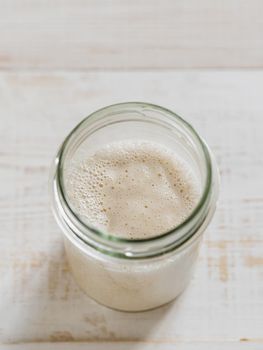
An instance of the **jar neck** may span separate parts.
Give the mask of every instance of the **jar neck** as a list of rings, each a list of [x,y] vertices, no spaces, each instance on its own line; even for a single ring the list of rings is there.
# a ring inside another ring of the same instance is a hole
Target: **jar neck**
[[[156,111],[160,110],[176,118],[178,123],[182,123],[184,127],[189,134],[193,133],[193,139],[201,144],[199,146],[202,151],[206,170],[207,177],[204,191],[199,202],[193,212],[183,223],[171,230],[161,235],[149,239],[133,240],[118,238],[103,232],[90,225],[85,225],[73,211],[67,201],[63,188],[61,172],[63,171],[62,162],[66,147],[72,142],[76,144],[79,140],[84,138],[83,127],[88,118],[73,130],[61,147],[54,162],[51,177],[51,188],[53,204],[53,210],[56,218],[64,233],[70,237],[80,241],[102,253],[107,255],[125,259],[144,259],[166,254],[172,251],[184,248],[193,240],[201,234],[208,224],[212,216],[217,198],[218,178],[216,167],[212,158],[211,153],[206,145],[190,126],[172,112],[168,111],[157,106],[146,104],[132,104],[117,105],[122,111],[125,107],[130,108],[143,105]],[[104,116],[103,113],[94,121],[100,123]],[[116,105],[108,107],[109,111],[114,107],[116,111]],[[79,130],[78,137],[73,138]],[[94,113],[101,113],[105,109]]]
[[[56,179],[54,177],[53,184],[53,210],[56,218],[63,232],[72,240],[79,241],[101,253],[118,258],[129,259],[142,259],[151,258],[166,254],[176,250],[177,251],[187,247],[190,243],[201,235],[209,223],[211,219],[215,209],[216,196],[211,193],[206,204],[202,209],[188,224],[168,232],[163,235],[144,240],[134,240],[116,239],[112,236],[105,236],[95,228],[87,230],[70,212],[61,195]]]

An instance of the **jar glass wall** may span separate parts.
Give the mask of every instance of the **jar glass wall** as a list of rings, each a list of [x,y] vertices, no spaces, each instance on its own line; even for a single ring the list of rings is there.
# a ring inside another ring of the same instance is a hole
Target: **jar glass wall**
[[[64,235],[67,255],[72,272],[77,282],[87,294],[102,304],[116,309],[128,311],[137,311],[150,309],[166,303],[174,299],[185,287],[189,281],[198,254],[198,250],[203,233],[213,215],[218,194],[218,175],[213,157],[207,146],[191,126],[173,112],[161,107],[145,103],[125,103],[106,107],[94,113],[82,121],[69,135],[65,140],[59,150],[52,167],[50,185],[53,211]],[[71,204],[68,196],[65,178],[68,169],[74,162],[78,162],[111,142],[134,140],[152,141],[165,146],[176,153],[191,169],[199,183],[201,190],[200,198],[196,206],[188,217],[178,226],[167,232],[160,232],[160,235],[148,239],[134,240],[114,237],[94,227],[76,212]]]

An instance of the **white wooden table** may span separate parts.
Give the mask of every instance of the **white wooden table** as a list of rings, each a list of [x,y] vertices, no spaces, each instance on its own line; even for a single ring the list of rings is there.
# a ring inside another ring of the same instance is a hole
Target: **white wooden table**
[[[1,274],[0,297],[0,339],[4,344],[3,349],[101,349],[152,349],[204,349],[263,349],[263,341],[263,163],[262,159],[263,143],[263,71],[171,71],[152,72],[1,72],[0,77],[0,219],[1,225],[0,248],[0,268]],[[86,115],[104,105],[127,100],[139,100],[153,102],[169,107],[189,120],[206,139],[215,153],[221,172],[221,195],[216,215],[206,234],[195,274],[187,290],[175,303],[153,311],[132,314],[113,311],[97,304],[84,295],[72,279],[65,259],[60,232],[49,209],[47,185],[50,162],[59,144],[74,125]]]
[[[59,0],[0,0],[0,273],[0,349],[35,350],[143,350],[156,349],[160,350],[263,349],[263,35],[263,2],[259,0],[198,0],[153,0],[149,1],[133,0]],[[64,137],[80,120],[91,112],[105,105],[126,101],[143,101],[155,103],[170,108],[190,121],[207,141],[215,153],[221,173],[221,193],[216,215],[205,236],[195,274],[187,290],[173,304],[148,312],[131,314],[113,311],[95,303],[82,293],[70,275],[64,253],[61,234],[50,212],[47,183],[51,160]]]

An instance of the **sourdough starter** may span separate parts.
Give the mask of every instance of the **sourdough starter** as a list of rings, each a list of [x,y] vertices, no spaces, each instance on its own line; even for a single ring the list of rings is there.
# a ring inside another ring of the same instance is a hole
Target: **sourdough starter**
[[[70,205],[81,220],[96,227],[107,234],[132,240],[150,238],[160,235],[176,227],[186,219],[195,207],[200,197],[200,185],[187,165],[177,157],[176,152],[156,143],[143,141],[125,141],[109,144],[98,150],[92,155],[71,164],[65,175],[65,184]],[[76,279],[83,289],[92,297],[102,303],[115,308],[130,311],[149,309],[167,302],[171,300],[182,291],[189,279],[197,253],[198,240],[187,249],[175,254],[171,254],[167,259],[159,258],[136,261],[114,258],[106,261],[102,255],[94,254],[91,247],[89,255],[80,250],[66,238],[66,246],[70,264]]]

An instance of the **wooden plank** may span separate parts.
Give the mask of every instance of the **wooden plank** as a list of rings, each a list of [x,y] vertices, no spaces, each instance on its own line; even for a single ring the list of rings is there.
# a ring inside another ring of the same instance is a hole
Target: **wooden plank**
[[[235,348],[244,343],[254,349],[262,342],[263,308],[262,294],[263,290],[262,240],[263,214],[262,181],[263,171],[261,155],[263,147],[262,130],[263,125],[262,112],[263,70],[225,72],[207,71],[121,72],[76,73],[70,72],[40,72],[0,73],[0,221],[1,225],[0,246],[0,271],[1,275],[0,296],[0,339],[3,344],[35,342],[57,342],[136,341],[167,344],[181,344],[182,348],[189,349],[196,344],[218,344]],[[216,216],[205,237],[195,274],[187,290],[175,303],[149,312],[132,314],[113,311],[97,304],[84,295],[71,278],[65,258],[60,233],[49,210],[47,183],[50,162],[59,144],[72,127],[86,115],[102,106],[126,100],[143,100],[157,103],[172,109],[189,120],[206,139],[215,152],[221,171],[221,196]]]
[[[153,1],[104,0],[100,1],[66,0],[59,1],[43,0],[36,1],[32,0],[0,0],[0,68],[30,68],[81,69],[88,68],[95,69],[99,68],[112,69],[125,68],[129,69],[140,68],[224,67],[263,67],[263,2],[259,0],[224,0],[218,1],[202,0],[198,1],[192,0],[185,1],[175,0]]]
[[[109,350],[131,350],[135,348],[138,350],[152,350],[153,348],[156,350],[174,350],[176,347],[176,350],[211,350],[209,349],[218,350],[238,350],[247,349],[250,347],[254,350],[262,350],[262,342],[253,342],[253,344],[246,342],[246,341],[238,343],[232,342],[226,342],[222,341],[222,342],[176,342],[168,344],[169,343],[155,342],[114,342],[72,343],[29,343],[25,344],[5,345],[5,350],[36,350],[34,349],[43,350],[105,350],[106,347]]]

